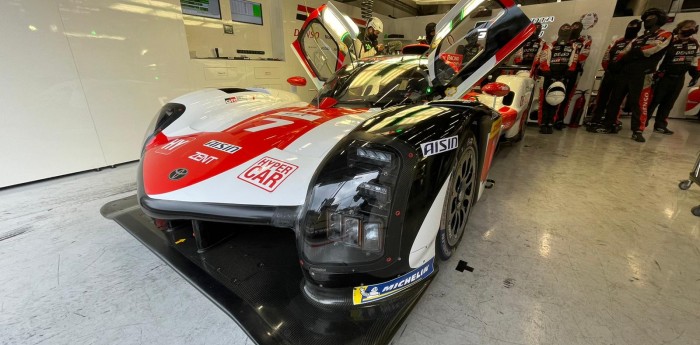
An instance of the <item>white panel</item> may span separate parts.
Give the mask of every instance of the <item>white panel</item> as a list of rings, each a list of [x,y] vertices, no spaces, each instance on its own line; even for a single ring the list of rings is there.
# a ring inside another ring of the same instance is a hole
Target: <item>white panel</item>
[[[279,68],[267,67],[255,67],[255,70],[254,75],[256,79],[271,79],[278,78],[280,73],[280,72]]]
[[[188,91],[187,64],[189,59],[180,7],[178,0],[140,1],[125,1],[117,2],[78,0],[57,0],[65,28],[100,140],[107,163],[112,164],[138,159],[145,129],[162,103]]]
[[[39,0],[0,1],[0,75],[2,79],[0,86],[0,157],[5,168],[0,178],[0,187],[94,168],[106,165],[100,147],[67,41],[63,34],[63,25],[55,1]]]
[[[206,80],[227,80],[229,77],[228,73],[228,69],[224,67],[204,67],[204,75]]]

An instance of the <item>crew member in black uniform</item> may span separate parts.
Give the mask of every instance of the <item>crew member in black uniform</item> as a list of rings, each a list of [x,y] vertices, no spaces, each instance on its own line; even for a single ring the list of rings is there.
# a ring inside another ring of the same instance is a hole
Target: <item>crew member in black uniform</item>
[[[691,36],[696,34],[698,30],[697,23],[693,20],[686,20],[679,23],[675,31],[677,34],[671,41],[657,73],[659,78],[654,87],[654,91],[652,101],[648,113],[650,117],[653,115],[654,110],[658,107],[654,125],[654,132],[670,135],[675,133],[667,128],[667,118],[683,88],[685,83],[685,74],[689,73],[692,78],[690,86],[696,85],[698,79],[699,73],[697,68],[698,64],[698,41]]]
[[[565,82],[566,87],[567,97],[565,100],[557,110],[555,117],[556,120],[554,125],[554,129],[561,130],[565,127],[564,120],[568,112],[568,108],[571,101],[576,92],[576,88],[579,76],[583,73],[583,66],[590,52],[591,41],[589,36],[580,36],[584,25],[580,22],[575,22],[571,24],[571,29],[570,44],[572,44],[576,50],[577,57],[576,68],[576,73],[568,77]]]
[[[613,41],[607,48],[602,60],[601,64],[605,72],[602,81],[598,90],[598,94],[596,100],[596,106],[593,112],[593,117],[586,129],[590,132],[594,132],[597,128],[601,126],[601,122],[612,91],[612,87],[615,83],[619,83],[621,78],[626,78],[620,72],[619,62],[615,61],[615,57],[626,48],[629,43],[636,38],[640,31],[642,24],[640,20],[636,19],[629,22],[624,36]],[[619,112],[609,115],[616,117],[616,126],[619,121],[617,120]]]
[[[547,134],[552,134],[556,111],[561,105],[554,106],[549,104],[545,99],[545,93],[554,82],[560,81],[566,84],[567,79],[575,76],[577,72],[577,63],[578,61],[577,50],[570,40],[571,28],[570,24],[563,24],[559,30],[557,40],[551,44],[545,44],[541,54],[535,62],[538,66],[539,74],[544,77],[543,85],[541,90],[539,99],[540,107],[539,113],[540,133]]]
[[[541,53],[541,51],[544,45],[544,41],[540,38],[540,34],[542,30],[542,23],[535,23],[536,31],[522,46],[516,53],[514,57],[513,63],[516,65],[532,67],[536,67],[534,63],[536,59]]]
[[[426,36],[425,34],[425,39],[420,42],[426,44],[431,45],[434,38],[436,34],[435,29],[436,31],[436,23],[431,22],[426,25],[425,30]]]
[[[597,133],[614,133],[617,117],[612,115],[617,113],[626,94],[631,108],[632,117],[631,121],[632,139],[638,142],[646,142],[642,134],[645,128],[648,107],[650,100],[652,74],[656,68],[671,40],[672,33],[660,28],[667,20],[667,15],[662,9],[652,8],[644,12],[641,18],[645,29],[644,34],[631,42],[615,59],[621,63],[621,73],[624,77],[614,84],[612,93],[605,112],[610,115],[605,118],[604,126],[597,129]]]

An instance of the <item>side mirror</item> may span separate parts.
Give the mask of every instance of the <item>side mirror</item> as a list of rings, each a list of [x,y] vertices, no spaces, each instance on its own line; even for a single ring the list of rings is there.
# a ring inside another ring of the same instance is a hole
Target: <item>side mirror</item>
[[[287,79],[287,81],[290,85],[294,86],[298,86],[302,87],[307,85],[307,80],[303,77],[299,76],[295,76]]]
[[[510,90],[509,86],[503,83],[497,82],[493,82],[485,85],[482,89],[483,92],[491,96],[498,97],[503,97],[507,95],[510,91]]]

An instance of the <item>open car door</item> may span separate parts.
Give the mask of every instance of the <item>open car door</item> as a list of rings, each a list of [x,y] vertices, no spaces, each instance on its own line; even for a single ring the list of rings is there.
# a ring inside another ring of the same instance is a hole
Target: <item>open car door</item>
[[[353,47],[353,41],[359,34],[359,30],[356,24],[347,16],[342,13],[330,2],[315,10],[310,14],[300,30],[297,38],[292,44],[293,51],[302,64],[317,89],[320,89],[330,76],[344,65],[346,56],[350,53],[348,47]]]
[[[447,99],[460,99],[471,90],[474,85],[521,46],[536,31],[534,26],[513,0],[461,0],[440,20],[436,27],[436,35],[428,54],[430,80],[434,86],[444,88]]]

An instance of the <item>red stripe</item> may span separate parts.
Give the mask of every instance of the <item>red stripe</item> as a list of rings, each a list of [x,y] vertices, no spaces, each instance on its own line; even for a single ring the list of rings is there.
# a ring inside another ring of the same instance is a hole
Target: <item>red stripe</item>
[[[496,57],[497,63],[499,63],[513,52],[531,36],[535,33],[536,29],[535,25],[531,23],[530,25],[529,25],[517,35],[507,44],[502,48],[496,52]]]
[[[297,7],[297,9],[299,12],[310,13],[314,11],[314,8],[303,6],[305,5],[298,4]]]
[[[366,26],[367,22],[364,20],[355,18],[351,18],[357,25],[362,26]]]
[[[312,106],[277,109],[254,116],[235,125],[221,132],[206,132],[180,138],[188,141],[166,155],[158,152],[165,144],[154,147],[146,152],[143,162],[144,182],[145,192],[150,195],[170,192],[190,186],[230,170],[249,161],[254,158],[276,148],[282,150],[308,132],[327,121],[350,114],[365,112],[365,109],[332,108],[319,111]],[[203,145],[211,140],[215,140],[242,148],[234,153],[226,153]],[[311,121],[280,115],[281,112],[290,112],[308,114],[318,116]],[[188,158],[198,152],[218,158],[206,164]],[[188,170],[187,175],[179,180],[170,180],[168,176],[173,170],[183,168]],[[255,127],[273,124],[281,120],[289,121],[280,126],[251,132],[245,130]],[[179,138],[169,138],[169,142]]]
[[[512,0],[498,0],[504,7],[508,8],[516,6],[516,3]]]

